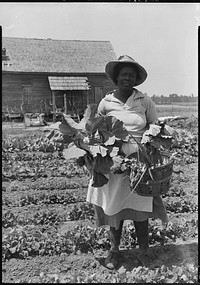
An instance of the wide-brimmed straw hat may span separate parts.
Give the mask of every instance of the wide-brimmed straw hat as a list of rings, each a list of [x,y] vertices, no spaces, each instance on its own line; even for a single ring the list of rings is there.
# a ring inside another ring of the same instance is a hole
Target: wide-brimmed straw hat
[[[117,60],[108,62],[105,68],[105,71],[108,77],[116,84],[115,71],[115,70],[117,66],[122,64],[127,63],[130,65],[132,65],[136,72],[136,81],[134,86],[140,85],[140,84],[144,82],[147,77],[147,73],[145,69],[137,62],[134,59],[127,55],[121,55]]]

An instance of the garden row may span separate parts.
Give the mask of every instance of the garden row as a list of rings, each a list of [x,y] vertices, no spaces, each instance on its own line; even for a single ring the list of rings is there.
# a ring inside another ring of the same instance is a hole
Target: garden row
[[[31,224],[36,225],[57,225],[62,222],[70,221],[85,220],[85,219],[90,220],[94,220],[94,212],[93,208],[90,204],[84,203],[79,204],[75,205],[70,209],[63,209],[62,212],[58,210],[54,209],[41,209],[36,212],[32,212],[30,208],[27,213],[14,213],[10,210],[3,211],[2,218],[2,226],[5,228],[21,225],[22,226]],[[181,210],[176,209],[176,204],[171,205],[167,203],[166,209],[169,214],[174,213],[193,213],[191,212],[197,213],[198,208],[196,204],[195,211],[189,209],[189,205],[186,210],[181,204]]]
[[[15,207],[21,207],[27,205],[34,205],[57,204],[68,205],[73,203],[77,203],[85,201],[85,197],[77,196],[73,194],[68,194],[61,196],[54,194],[35,195],[31,196],[32,195],[23,196],[16,202]],[[163,198],[167,212],[180,213],[195,212],[198,210],[197,197],[192,197],[188,195],[183,197],[167,197]],[[91,204],[83,203],[78,206],[74,204],[74,208],[70,213],[76,212],[77,218],[73,218],[74,220],[78,219],[82,216],[86,217],[88,212],[90,217],[92,212],[93,207]],[[8,207],[13,207],[11,200],[3,198],[3,205],[10,206]],[[3,212],[3,224],[7,224],[6,217],[8,215]],[[55,210],[54,212],[54,216],[58,216]],[[70,214],[69,217],[74,217],[74,214]],[[20,219],[22,224],[24,222]],[[6,211],[10,213],[10,210]],[[91,208],[91,210],[87,209]],[[4,223],[4,219],[6,222]]]
[[[99,249],[108,250],[110,246],[107,229],[99,228],[95,228],[88,226],[79,225],[63,234],[61,234],[55,230],[48,231],[48,226],[41,229],[38,225],[29,224],[25,226],[12,226],[12,229],[7,232],[3,237],[2,242],[2,256],[4,261],[5,261],[11,258],[27,258],[28,256],[47,255],[59,255],[64,253],[71,254],[75,254],[78,252],[83,253],[94,252],[94,250]],[[175,242],[177,238],[182,238],[185,234],[188,238],[188,232],[190,232],[193,237],[196,237],[198,233],[198,224],[197,220],[193,219],[190,221],[182,221],[182,223],[169,223],[164,227],[153,220],[149,226],[149,244],[160,244],[162,245],[170,242]],[[135,229],[132,222],[128,226],[124,226],[122,235],[121,246],[127,249],[136,247],[137,243]]]
[[[2,223],[3,228],[2,249],[2,257],[5,262],[12,258],[19,259],[40,256],[63,256],[65,259],[68,255],[93,253],[99,250],[108,250],[110,246],[108,229],[92,227],[86,224],[94,224],[94,211],[92,205],[86,203],[86,189],[88,184],[89,174],[85,169],[78,166],[75,161],[66,161],[62,155],[62,146],[43,137],[33,137],[21,143],[21,139],[6,138],[3,143],[3,181],[5,181],[2,200],[3,204]],[[149,224],[149,244],[154,245],[165,245],[173,243],[178,239],[197,238],[198,232],[197,205],[196,192],[193,197],[191,192],[176,183],[176,174],[174,174],[169,192],[163,196],[168,214],[178,218],[164,226],[152,218]],[[134,269],[130,272],[123,271],[100,276],[95,273],[90,275],[86,270],[80,271],[78,275],[70,271],[70,276],[52,275],[41,273],[40,277],[40,283],[86,283],[90,282],[97,283],[102,282],[141,283],[168,283],[197,282],[197,266],[190,266],[175,266],[171,268],[164,266],[151,270],[141,266]],[[197,136],[184,133],[180,139],[178,144],[173,146],[176,151],[175,167],[178,167],[180,163],[189,164],[197,161]],[[131,223],[123,227],[121,247],[125,249],[137,248],[137,240],[134,225]],[[77,226],[65,232],[59,230],[63,224],[67,226],[72,221],[77,221]],[[187,176],[182,172],[178,179],[179,182],[187,183]]]
[[[138,284],[147,283],[171,283],[169,284],[178,283],[197,283],[197,278],[198,272],[197,268],[190,264],[191,265],[185,266],[186,265],[168,267],[163,264],[160,268],[152,269],[140,266],[135,268],[131,271],[127,271],[123,267],[122,270],[112,273],[100,274],[95,273],[91,274],[86,270],[82,270],[79,274],[75,273],[63,275],[55,274],[45,274],[42,272],[39,278],[39,283],[105,283],[105,279],[107,283],[130,283],[128,284],[134,283]]]
[[[81,202],[85,201],[85,197],[81,194],[88,185],[88,177],[85,178],[69,180],[58,181],[58,180],[43,181],[28,183],[24,185],[19,185],[14,182],[8,187],[3,188],[4,192],[8,192],[8,195],[4,194],[2,200],[2,204],[13,207],[18,206],[20,207],[33,204],[35,205],[52,204],[61,204],[65,205],[73,203]],[[173,176],[171,184],[169,191],[163,195],[165,202],[169,204],[174,202],[179,209],[178,202],[184,203],[181,197],[186,197],[185,204],[186,205],[190,206],[190,203],[193,203],[191,199],[191,195],[187,193],[186,189],[184,189],[177,183],[177,180],[173,180]],[[186,183],[188,181],[188,177],[184,177],[178,180]],[[9,192],[17,192],[18,199],[14,195],[10,195]],[[75,189],[77,191],[70,191]],[[194,204],[195,207],[195,201]]]

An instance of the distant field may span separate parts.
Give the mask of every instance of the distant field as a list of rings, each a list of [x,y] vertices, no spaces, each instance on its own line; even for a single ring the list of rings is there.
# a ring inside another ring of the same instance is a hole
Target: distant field
[[[194,104],[195,103],[175,103],[177,104],[169,105],[156,105],[156,110],[158,114],[158,116],[174,116],[179,115],[186,116],[191,117],[189,116],[193,115],[196,117],[198,117],[198,103]]]
[[[2,132],[3,138],[7,136],[21,137],[26,136],[41,135],[43,134],[44,127],[43,126],[39,127],[25,127],[24,123],[19,123],[11,122],[13,123],[7,122],[2,122]]]

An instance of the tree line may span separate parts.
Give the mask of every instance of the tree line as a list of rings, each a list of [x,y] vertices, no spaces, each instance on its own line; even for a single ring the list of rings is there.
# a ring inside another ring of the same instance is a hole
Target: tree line
[[[157,104],[171,104],[177,102],[184,102],[189,103],[196,102],[198,101],[198,97],[192,94],[188,96],[189,95],[183,95],[171,94],[168,96],[163,96],[165,95],[158,96],[154,95],[150,98]]]

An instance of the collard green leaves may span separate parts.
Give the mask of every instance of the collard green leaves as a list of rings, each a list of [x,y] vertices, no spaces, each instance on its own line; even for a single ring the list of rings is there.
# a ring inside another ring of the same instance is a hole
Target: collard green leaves
[[[98,173],[94,171],[93,174],[93,179],[92,186],[95,187],[101,187],[106,184],[108,183],[108,179],[104,174],[100,173]]]
[[[126,141],[128,141],[129,135],[129,134],[125,127],[124,126],[123,122],[119,120],[113,116],[107,116],[105,117],[107,130],[108,131],[114,135],[115,135],[116,138],[119,139]]]
[[[68,138],[68,147],[64,149],[63,154],[66,159],[74,158],[74,157],[78,158],[84,155],[88,152],[91,154],[94,159],[93,171],[94,181],[94,185],[102,186],[108,181],[104,174],[109,174],[110,168],[113,164],[112,157],[116,156],[120,150],[120,146],[122,145],[122,141],[128,141],[129,137],[129,133],[125,128],[123,122],[112,116],[99,116],[97,113],[97,104],[90,104],[85,111],[83,119],[78,123],[73,120],[69,115],[63,114],[62,123],[58,124],[56,122],[56,130],[60,129],[59,130],[63,137]],[[49,134],[49,138],[52,138],[58,135],[54,130]],[[69,143],[73,141],[73,145]]]
[[[85,129],[85,125],[88,120],[97,117],[97,104],[89,104],[86,109],[84,113],[83,117],[79,124],[79,128],[80,127],[83,129]]]
[[[63,137],[68,138],[66,141],[70,142],[70,138],[74,145],[72,149],[69,143],[68,148],[64,150],[63,154],[66,159],[74,157],[78,158],[88,153],[93,157],[94,161],[93,169],[94,181],[94,185],[103,185],[108,182],[104,174],[109,174],[113,163],[112,158],[118,155],[120,155],[123,142],[127,142],[131,136],[125,127],[123,122],[113,116],[100,116],[97,112],[97,104],[90,104],[86,109],[82,120],[78,123],[73,120],[69,115],[63,114],[62,124],[56,125],[56,130],[59,129]],[[149,129],[144,132],[140,147],[147,146],[147,145],[151,147],[150,151],[147,155],[151,155],[153,154],[152,150],[153,148],[159,150],[161,147],[169,149],[172,143],[172,140],[174,133],[173,129],[164,125],[150,124]],[[58,137],[56,132],[49,133],[49,138]]]
[[[149,129],[144,132],[141,143],[143,144],[147,144],[146,143],[151,141],[152,137],[156,137],[160,132],[161,131],[161,127],[153,124],[150,124],[149,127]]]
[[[145,145],[145,144],[149,144],[153,147],[157,149],[159,149],[161,146],[168,149],[171,147],[172,143],[173,136],[176,134],[175,130],[169,126],[165,125],[163,126],[159,126],[154,124],[150,124],[149,129],[144,132],[141,143]]]
[[[65,135],[73,136],[74,135],[78,134],[79,131],[81,131],[81,129],[78,123],[74,121],[71,117],[72,116],[67,115],[63,113],[63,117],[62,122],[59,126],[60,131]]]
[[[94,117],[96,118],[92,118],[88,120],[87,121],[85,125],[85,129],[87,133],[91,134],[102,128],[103,128],[107,127],[105,125],[104,117]]]
[[[108,155],[107,155],[103,157],[99,154],[98,154],[95,161],[94,171],[98,173],[107,174],[111,173],[110,172],[110,168],[113,164],[113,162],[112,158]]]
[[[78,157],[82,156],[86,154],[86,151],[83,150],[79,148],[73,143],[72,143],[68,146],[69,147],[63,150],[63,155],[66,160],[73,158],[80,158]]]

